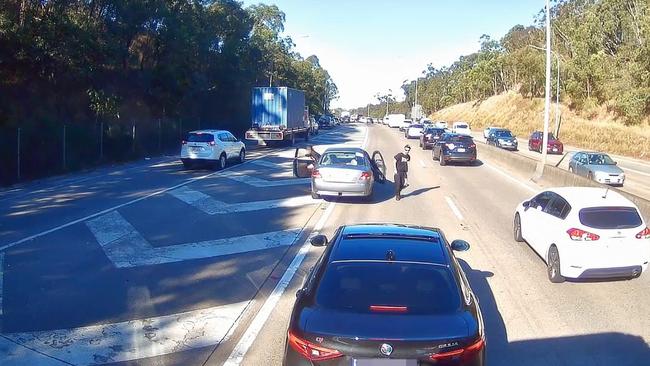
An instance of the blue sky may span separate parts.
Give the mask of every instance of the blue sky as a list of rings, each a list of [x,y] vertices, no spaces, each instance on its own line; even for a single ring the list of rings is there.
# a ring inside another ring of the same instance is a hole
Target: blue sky
[[[373,97],[378,92],[385,93],[390,89],[397,93],[405,79],[415,79],[430,62],[437,67],[450,64],[460,56],[478,50],[480,35],[487,34],[499,40],[515,24],[531,25],[534,17],[544,6],[544,0],[405,0],[401,1],[335,0],[266,0],[256,1],[244,0],[245,5],[257,3],[276,4],[286,15],[285,34],[291,37],[296,45],[296,49],[304,58],[314,53],[319,57],[322,66],[327,69],[339,88],[339,99],[333,102],[334,107],[352,108],[374,102]]]

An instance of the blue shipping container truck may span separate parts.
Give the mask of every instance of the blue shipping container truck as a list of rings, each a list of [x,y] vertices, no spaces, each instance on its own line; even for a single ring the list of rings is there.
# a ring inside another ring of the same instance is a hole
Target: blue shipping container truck
[[[310,128],[308,113],[305,108],[305,95],[303,91],[284,87],[257,87],[252,90],[251,114],[252,122],[252,127],[246,133],[246,140],[269,141],[276,141],[287,140],[293,143],[297,137],[309,138]]]

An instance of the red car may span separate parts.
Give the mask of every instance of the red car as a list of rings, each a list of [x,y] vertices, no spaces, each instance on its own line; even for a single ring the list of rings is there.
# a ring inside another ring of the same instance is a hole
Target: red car
[[[534,131],[531,135],[528,141],[528,147],[530,151],[542,152],[542,146],[543,132],[539,131]],[[548,137],[547,152],[550,154],[563,154],[563,146],[562,142],[555,138],[555,137],[552,133],[548,133]]]

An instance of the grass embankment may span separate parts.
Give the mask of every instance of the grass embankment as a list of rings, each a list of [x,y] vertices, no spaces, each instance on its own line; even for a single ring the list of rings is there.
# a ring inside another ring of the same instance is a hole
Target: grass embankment
[[[564,105],[560,105],[562,119],[559,137],[564,144],[588,150],[595,150],[615,154],[650,160],[650,125],[646,122],[638,126],[626,126],[616,120],[612,114],[606,112],[605,108],[588,116],[578,114]],[[531,99],[514,92],[508,92],[479,102],[475,101],[451,106],[432,114],[431,119],[451,122],[460,120],[469,122],[473,131],[481,131],[488,126],[497,126],[509,128],[518,136],[528,138],[532,131],[543,129],[544,100],[540,98]],[[550,131],[555,131],[555,104],[551,105]]]

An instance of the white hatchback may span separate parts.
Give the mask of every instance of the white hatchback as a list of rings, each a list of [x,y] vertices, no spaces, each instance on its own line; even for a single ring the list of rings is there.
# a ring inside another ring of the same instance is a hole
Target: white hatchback
[[[458,134],[466,135],[471,136],[471,129],[469,125],[465,122],[454,122],[452,126],[452,132]]]
[[[650,231],[634,203],[615,191],[604,188],[590,187],[560,187],[546,190],[523,202],[517,207],[514,219],[514,240],[524,241],[546,261],[549,280],[555,283],[563,282],[565,277],[572,278],[631,278],[640,276],[647,269],[650,258]]]
[[[181,160],[185,168],[190,168],[199,164],[206,165],[220,169],[225,168],[228,160],[236,160],[239,162],[244,162],[246,151],[244,143],[236,138],[229,131],[221,130],[199,130],[189,132],[185,140],[182,141],[181,154]]]

